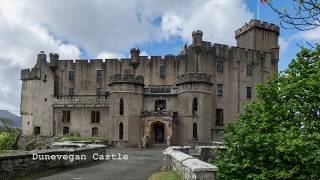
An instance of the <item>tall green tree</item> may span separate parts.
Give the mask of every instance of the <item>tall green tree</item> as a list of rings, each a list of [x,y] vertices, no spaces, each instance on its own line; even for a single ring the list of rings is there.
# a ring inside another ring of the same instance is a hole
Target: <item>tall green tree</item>
[[[227,152],[218,154],[217,160],[213,163],[219,167],[219,177],[222,179],[311,179],[320,180],[320,45],[314,49],[303,49],[297,55],[296,59],[291,62],[287,70],[276,77],[264,85],[258,85],[257,90],[258,100],[247,105],[244,112],[239,115],[239,121],[228,125],[224,141],[227,148]]]

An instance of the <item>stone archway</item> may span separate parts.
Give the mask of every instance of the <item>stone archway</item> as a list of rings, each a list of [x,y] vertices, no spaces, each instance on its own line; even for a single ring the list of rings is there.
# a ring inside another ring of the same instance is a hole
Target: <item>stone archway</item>
[[[156,144],[166,144],[167,142],[168,137],[172,137],[172,125],[171,120],[167,120],[155,118],[154,117],[150,118],[150,117],[143,120],[145,120],[144,133],[143,137],[147,137],[147,146],[152,146]]]

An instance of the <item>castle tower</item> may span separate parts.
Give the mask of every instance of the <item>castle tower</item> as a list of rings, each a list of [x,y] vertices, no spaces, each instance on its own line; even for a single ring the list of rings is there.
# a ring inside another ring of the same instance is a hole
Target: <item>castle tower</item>
[[[274,66],[273,67],[276,73],[278,71],[279,51],[280,47],[279,46],[278,40],[280,32],[280,30],[278,26],[274,24],[260,21],[258,20],[252,20],[241,28],[235,31],[235,37],[237,42],[237,46],[242,48],[258,50],[268,52],[270,52],[272,57],[272,62]]]
[[[126,145],[130,146],[137,147],[141,140],[142,129],[141,126],[141,113],[143,109],[143,100],[144,82],[144,78],[141,76],[136,76],[133,74],[128,74],[114,74],[111,78],[111,82],[109,85],[111,89],[110,94],[110,112],[110,117],[112,120],[112,131],[109,136],[111,141],[115,142],[118,146],[122,145]]]

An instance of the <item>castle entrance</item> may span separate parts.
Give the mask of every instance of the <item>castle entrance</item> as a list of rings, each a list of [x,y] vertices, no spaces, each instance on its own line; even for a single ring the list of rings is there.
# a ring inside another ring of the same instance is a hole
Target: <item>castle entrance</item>
[[[153,133],[154,143],[157,144],[161,144],[165,143],[164,132],[164,123],[160,122],[157,122],[153,123]]]

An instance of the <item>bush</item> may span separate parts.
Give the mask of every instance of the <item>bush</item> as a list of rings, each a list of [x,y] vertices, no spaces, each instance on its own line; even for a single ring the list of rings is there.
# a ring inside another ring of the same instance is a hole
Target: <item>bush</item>
[[[0,129],[0,150],[13,150],[17,149],[17,143],[19,136],[21,132],[19,129],[11,128],[5,127],[7,128]]]

